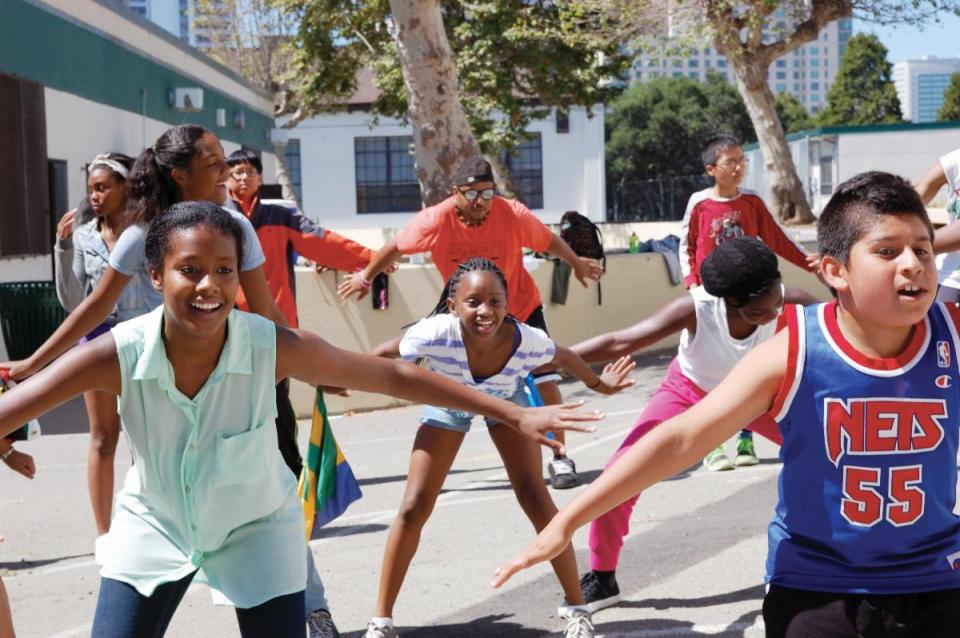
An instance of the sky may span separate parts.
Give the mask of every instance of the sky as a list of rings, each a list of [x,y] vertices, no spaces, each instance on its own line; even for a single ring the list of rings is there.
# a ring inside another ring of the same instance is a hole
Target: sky
[[[960,16],[944,16],[939,24],[931,23],[923,29],[911,27],[882,27],[860,21],[855,22],[853,31],[875,33],[889,50],[888,59],[891,63],[919,59],[928,54],[941,58],[960,56]]]

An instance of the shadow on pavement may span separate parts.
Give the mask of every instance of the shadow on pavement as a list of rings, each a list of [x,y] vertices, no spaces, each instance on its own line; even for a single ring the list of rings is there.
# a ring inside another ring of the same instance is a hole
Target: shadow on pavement
[[[398,633],[405,638],[449,638],[455,636],[475,638],[540,638],[552,634],[539,629],[524,627],[515,622],[509,622],[505,619],[512,618],[512,614],[497,614],[483,617],[469,622],[414,628],[397,627]],[[360,638],[364,631],[342,633],[343,638]]]
[[[0,570],[18,571],[42,567],[64,561],[81,558],[88,558],[94,555],[91,553],[84,553],[86,554],[73,555],[47,559],[18,561],[14,562],[0,562]]]
[[[408,477],[405,473],[404,475],[396,475],[358,479],[358,483],[362,486],[376,485],[389,483],[406,481]],[[468,469],[451,469],[448,473],[448,475],[467,473],[485,472],[494,470],[501,469],[501,465],[489,467]]]
[[[349,536],[382,531],[387,529],[389,525],[381,524],[364,524],[360,525],[350,525],[338,527],[323,527],[311,540],[336,537]]]
[[[662,636],[666,638],[692,638],[706,636],[728,638],[742,638],[747,630],[752,627],[760,613],[759,609],[744,614],[718,632],[716,627],[705,628],[700,632],[693,623],[686,621],[675,621],[664,619],[654,619],[631,621],[621,621],[609,623],[597,622],[594,616],[596,633],[606,638],[629,638],[633,636]]]
[[[649,608],[662,610],[673,608],[697,608],[734,603],[749,600],[762,600],[765,594],[765,586],[761,584],[730,592],[697,598],[671,598],[645,599],[637,601],[623,601],[616,606],[623,608]]]

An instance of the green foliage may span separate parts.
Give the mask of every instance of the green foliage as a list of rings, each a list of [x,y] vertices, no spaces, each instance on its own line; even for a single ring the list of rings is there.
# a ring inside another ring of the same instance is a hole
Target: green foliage
[[[938,121],[953,121],[960,120],[960,73],[955,73],[951,75],[950,82],[944,94],[944,99],[942,107],[938,112]]]
[[[460,97],[478,144],[487,153],[513,148],[531,120],[546,114],[550,108],[606,103],[617,91],[610,82],[624,75],[629,62],[618,42],[605,36],[609,31],[603,12],[587,10],[581,2],[550,0],[488,0],[484,2],[462,2],[450,0],[441,2],[447,36],[457,61]],[[407,102],[399,59],[388,29],[390,13],[388,0],[273,0],[278,8],[296,13],[301,26],[296,42],[296,60],[291,78],[300,108],[306,115],[333,109],[356,90],[355,77],[360,68],[372,68],[381,94],[372,107],[375,115],[407,119]]]
[[[794,96],[789,93],[783,92],[776,95],[776,101],[775,105],[778,116],[785,133],[791,133],[815,127],[815,123],[803,104]]]
[[[887,59],[887,50],[875,34],[859,33],[850,38],[835,79],[828,93],[828,107],[816,118],[820,126],[853,125],[863,125],[901,122],[902,118],[901,108],[892,79],[892,66]]]
[[[702,145],[708,138],[721,133],[732,134],[746,143],[755,141],[756,137],[745,107],[736,89],[718,74],[709,74],[707,81],[702,83],[685,77],[659,78],[631,87],[613,102],[607,117],[607,138],[606,149],[608,182],[613,183],[666,176],[702,174],[704,170],[700,157]]]

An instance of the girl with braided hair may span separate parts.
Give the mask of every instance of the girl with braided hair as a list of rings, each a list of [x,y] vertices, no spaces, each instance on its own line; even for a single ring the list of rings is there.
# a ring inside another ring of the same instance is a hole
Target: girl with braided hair
[[[430,369],[471,388],[523,405],[528,405],[523,382],[532,371],[548,363],[569,371],[597,393],[614,394],[634,384],[626,377],[635,366],[628,356],[606,366],[599,377],[571,350],[555,345],[543,331],[520,322],[507,313],[507,281],[501,270],[489,259],[474,257],[462,262],[448,279],[435,312],[409,328],[403,336],[375,348],[374,355],[424,361]],[[376,613],[369,624],[365,638],[395,638],[392,611],[421,534],[474,414],[426,405],[414,443],[404,496],[388,537],[383,562]],[[536,529],[541,529],[557,511],[540,474],[541,456],[536,442],[516,435],[492,419],[486,419],[488,431],[500,455],[520,505]],[[586,638],[594,633],[578,587],[575,553],[571,545],[552,562],[566,599],[559,613],[569,619],[564,635]],[[558,449],[562,444],[542,438],[541,442]]]

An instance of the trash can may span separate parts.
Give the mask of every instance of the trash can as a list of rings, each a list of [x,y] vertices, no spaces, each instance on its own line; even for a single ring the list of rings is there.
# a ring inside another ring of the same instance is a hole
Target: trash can
[[[57,298],[55,284],[48,281],[29,281],[21,282],[0,283],[0,326],[8,354],[11,360],[23,359],[31,355],[57,328],[67,315]]]

